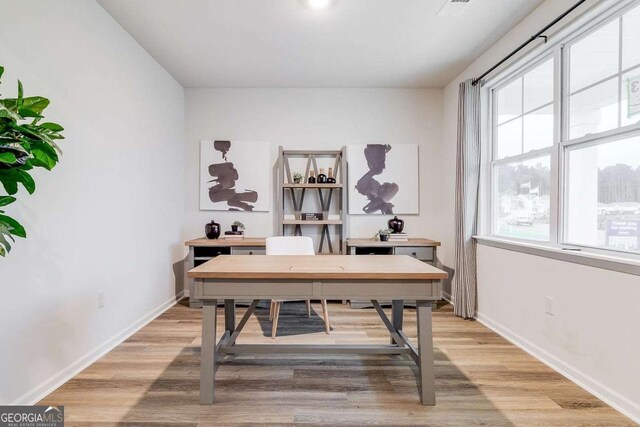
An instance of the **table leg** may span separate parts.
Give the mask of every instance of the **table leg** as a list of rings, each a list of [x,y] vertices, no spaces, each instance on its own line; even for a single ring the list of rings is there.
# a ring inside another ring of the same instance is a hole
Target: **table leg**
[[[232,334],[235,329],[235,300],[231,299],[225,299],[224,305],[225,315],[225,330]]]
[[[392,300],[392,323],[393,327],[397,330],[402,330],[403,326],[403,300]],[[394,344],[395,341],[392,336],[390,339],[390,344]],[[400,342],[396,344],[401,345]]]
[[[435,405],[435,384],[434,361],[434,354],[432,334],[432,301],[416,301],[419,361],[420,397],[423,405]]]
[[[216,330],[217,300],[205,300],[203,303],[202,314],[203,318],[202,323],[201,365],[200,380],[200,404],[213,404],[215,393],[215,360]]]

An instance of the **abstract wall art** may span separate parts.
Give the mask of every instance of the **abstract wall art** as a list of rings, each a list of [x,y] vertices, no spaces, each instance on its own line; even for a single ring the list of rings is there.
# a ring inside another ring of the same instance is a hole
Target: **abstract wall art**
[[[245,211],[268,211],[270,204],[270,144],[265,142],[253,142],[217,140],[213,141],[201,141],[200,152],[200,210]]]
[[[349,187],[349,214],[419,214],[419,187],[418,144],[367,144],[365,145],[347,145],[347,152]]]

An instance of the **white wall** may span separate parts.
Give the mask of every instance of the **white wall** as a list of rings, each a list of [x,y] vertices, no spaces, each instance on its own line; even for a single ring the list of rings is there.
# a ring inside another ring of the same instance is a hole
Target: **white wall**
[[[16,79],[21,78],[28,95],[45,95],[53,101],[46,117],[66,127],[61,163],[51,173],[40,170],[34,173],[38,188],[32,197],[21,191],[19,201],[7,211],[25,224],[29,239],[18,239],[9,257],[0,260],[0,344],[0,403],[32,403],[78,368],[87,363],[175,299],[176,283],[172,266],[183,254],[182,238],[184,175],[184,91],[180,85],[158,65],[95,1],[66,1],[52,0],[33,2],[0,0],[0,64],[6,67],[2,88],[3,95],[16,95]],[[106,306],[97,310],[97,291],[106,291]]]
[[[640,395],[636,380],[640,377],[640,364],[637,356],[640,352],[640,342],[637,338],[637,303],[640,291],[638,277],[509,251],[478,246],[478,299],[479,319],[517,343],[618,409],[640,421]],[[465,79],[477,76],[557,16],[574,4],[574,0],[547,0],[447,86],[444,92],[444,115],[443,144],[438,154],[442,164],[455,164],[458,84]],[[453,220],[455,174],[442,174],[443,190],[440,194],[443,212],[440,222],[444,224],[448,234],[442,239],[445,253],[453,250],[454,225]],[[552,317],[544,314],[544,300],[547,295],[556,299],[556,314]]]
[[[219,139],[263,141],[271,144],[271,166],[276,163],[278,146],[282,145],[286,149],[336,149],[349,144],[380,143],[411,143],[420,145],[420,215],[400,215],[406,220],[405,231],[415,236],[440,237],[441,226],[433,220],[438,216],[439,207],[434,203],[440,190],[439,159],[435,150],[441,138],[442,106],[442,89],[186,89],[187,146],[186,151],[186,238],[193,238],[204,235],[204,224],[212,219],[222,224],[225,231],[236,218],[247,226],[247,235],[264,236],[274,235],[274,209],[267,213],[199,211],[199,141],[209,139]],[[379,229],[385,227],[388,216],[370,216],[354,215],[349,217],[349,236],[354,237],[370,237]],[[275,207],[275,192],[272,197]]]

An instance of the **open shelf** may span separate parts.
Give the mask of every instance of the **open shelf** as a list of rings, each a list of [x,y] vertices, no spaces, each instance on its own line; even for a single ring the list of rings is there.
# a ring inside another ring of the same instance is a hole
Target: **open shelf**
[[[345,146],[338,150],[285,150],[280,146],[277,167],[277,174],[278,186],[277,197],[279,234],[301,236],[305,234],[313,236],[320,236],[316,253],[325,253],[324,248],[328,249],[327,253],[346,253],[346,239],[348,223],[346,219],[346,169]],[[334,173],[330,176],[338,182],[332,183],[294,183],[293,179],[292,166],[296,166],[306,181],[313,171],[316,177],[321,169],[318,167],[319,159],[323,159],[321,166]],[[301,220],[301,213],[306,211],[323,212],[325,218],[337,218],[321,220]],[[305,207],[305,201],[311,199],[312,205]],[[291,164],[290,159],[299,159]],[[287,215],[291,219],[284,219]],[[307,163],[303,168],[302,163]],[[332,244],[336,240],[337,245]]]
[[[340,220],[283,220],[283,225],[303,225],[307,224],[312,225],[342,225],[344,221]]]
[[[297,184],[284,183],[286,184],[283,184],[283,188],[333,188],[342,188],[343,184],[339,183],[331,184]]]

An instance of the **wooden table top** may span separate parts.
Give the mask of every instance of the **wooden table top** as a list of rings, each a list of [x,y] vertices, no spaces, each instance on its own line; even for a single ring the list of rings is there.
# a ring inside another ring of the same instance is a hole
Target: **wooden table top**
[[[221,255],[189,271],[187,277],[203,279],[339,279],[391,280],[439,280],[448,278],[447,273],[412,257],[404,255],[371,255],[353,256],[349,255],[297,256],[237,255]]]
[[[185,242],[185,246],[210,247],[232,246],[237,247],[247,246],[256,247],[265,247],[265,238],[251,237],[246,237],[243,239],[226,239],[222,238],[216,239],[209,239],[205,237],[194,239]]]
[[[423,238],[409,238],[408,241],[382,241],[364,238],[351,238],[346,241],[348,247],[401,247],[405,246],[418,247],[436,247],[441,245],[441,242]]]

